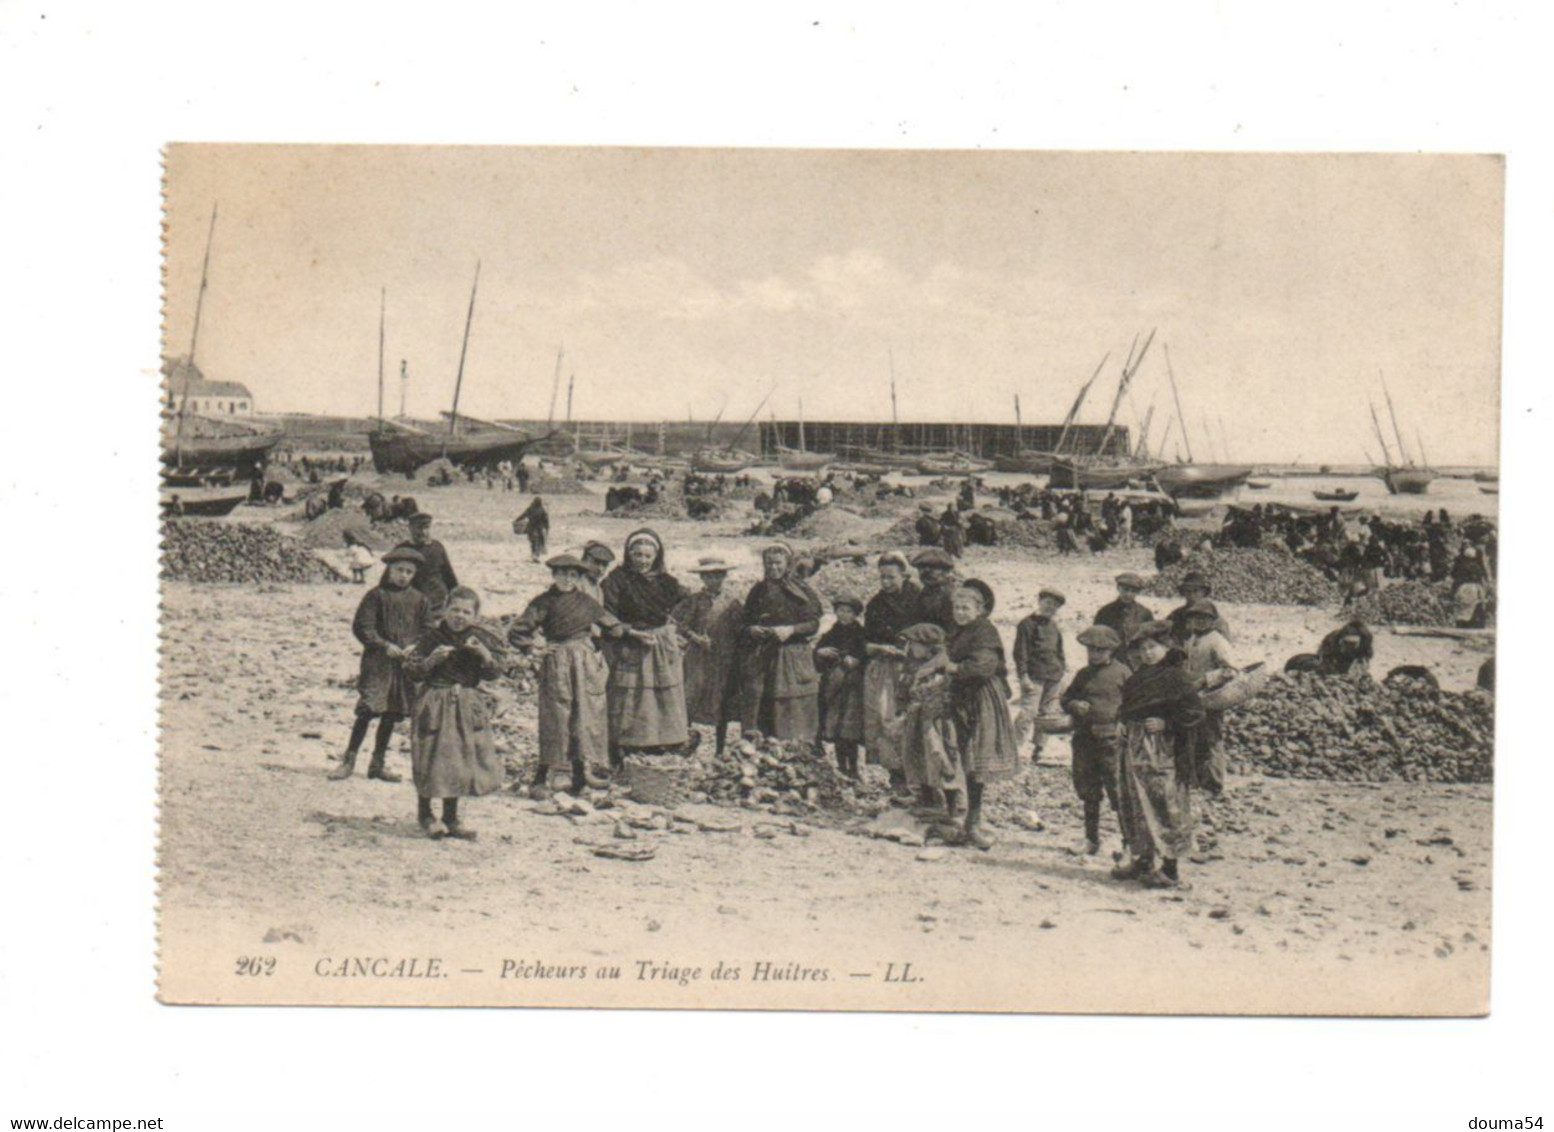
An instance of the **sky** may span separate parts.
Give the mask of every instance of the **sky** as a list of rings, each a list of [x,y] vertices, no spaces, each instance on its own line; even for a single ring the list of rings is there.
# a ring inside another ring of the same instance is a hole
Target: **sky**
[[[1385,376],[1410,453],[1443,465],[1497,463],[1504,163],[1490,156],[1029,153],[1008,152],[256,146],[170,146],[165,170],[164,352],[187,355],[212,208],[219,206],[195,359],[209,378],[244,382],[261,410],[373,415],[377,408],[380,293],[386,292],[386,410],[397,412],[399,360],[409,363],[408,412],[426,418],[451,405],[475,264],[481,269],[460,405],[473,416],[546,418],[562,350],[561,417],[567,380],[575,376],[574,415],[585,420],[745,419],[771,390],[768,416],[887,421],[892,367],[903,420],[1013,422],[1016,395],[1026,423],[1060,422],[1082,383],[1107,359],[1080,420],[1104,423],[1130,343],[1156,331],[1119,419],[1134,426],[1153,403],[1157,439],[1173,411],[1167,352],[1196,458],[1354,462],[1381,458],[1368,407],[1374,401],[1394,448],[1381,382]]]

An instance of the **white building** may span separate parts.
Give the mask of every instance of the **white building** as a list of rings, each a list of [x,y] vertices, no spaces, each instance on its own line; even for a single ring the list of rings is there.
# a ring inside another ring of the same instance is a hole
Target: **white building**
[[[181,411],[206,416],[252,416],[255,411],[252,394],[242,383],[206,380],[197,367],[183,359],[164,359],[163,371],[165,375],[169,410],[175,414]]]

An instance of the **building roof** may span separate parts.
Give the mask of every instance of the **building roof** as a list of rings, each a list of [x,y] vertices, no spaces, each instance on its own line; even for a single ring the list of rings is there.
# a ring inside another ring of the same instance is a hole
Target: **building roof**
[[[164,358],[162,370],[167,379],[170,395],[183,395],[189,397],[232,397],[252,399],[252,394],[245,385],[236,382],[207,380],[197,367],[184,358]]]

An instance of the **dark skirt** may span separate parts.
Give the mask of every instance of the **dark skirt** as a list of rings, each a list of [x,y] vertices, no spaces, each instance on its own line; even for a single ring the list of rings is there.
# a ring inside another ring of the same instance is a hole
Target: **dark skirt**
[[[477,689],[457,684],[449,686],[424,686],[416,702],[412,730],[412,775],[419,795],[424,798],[451,798],[477,796],[493,792],[502,786],[505,776],[503,761],[496,755],[486,702]]]
[[[1017,741],[1002,682],[992,679],[982,679],[967,687],[957,687],[953,698],[956,728],[960,742],[961,762],[969,782],[988,783],[1013,777],[1018,767]]]

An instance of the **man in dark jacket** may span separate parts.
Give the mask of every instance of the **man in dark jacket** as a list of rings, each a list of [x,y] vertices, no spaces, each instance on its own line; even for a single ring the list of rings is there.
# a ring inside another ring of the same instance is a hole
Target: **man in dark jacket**
[[[1118,598],[1102,607],[1096,614],[1095,623],[1112,629],[1120,638],[1124,652],[1130,644],[1138,627],[1153,620],[1153,613],[1138,600],[1137,596],[1144,587],[1144,581],[1137,573],[1126,572],[1115,577]]]
[[[396,549],[407,548],[415,550],[421,557],[412,586],[427,596],[434,613],[440,611],[449,591],[459,584],[445,547],[431,536],[432,515],[418,511],[409,518],[410,536],[409,541],[401,542]]]

